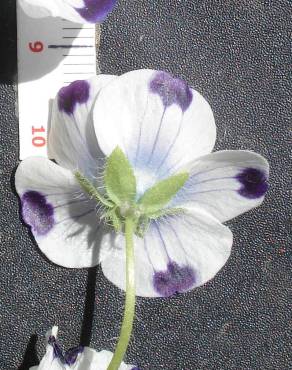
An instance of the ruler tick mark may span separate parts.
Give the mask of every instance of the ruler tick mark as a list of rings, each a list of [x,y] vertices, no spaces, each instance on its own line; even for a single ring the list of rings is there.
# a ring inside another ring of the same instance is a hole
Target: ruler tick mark
[[[66,49],[75,48],[92,48],[95,46],[89,45],[48,45],[48,48],[55,49],[62,48]]]
[[[95,55],[93,54],[89,55],[89,54],[84,55],[86,54],[70,55],[72,54],[63,54],[64,57],[95,57]]]
[[[88,36],[71,36],[73,37],[69,36],[64,36],[61,38],[66,39],[93,39],[96,37]]]

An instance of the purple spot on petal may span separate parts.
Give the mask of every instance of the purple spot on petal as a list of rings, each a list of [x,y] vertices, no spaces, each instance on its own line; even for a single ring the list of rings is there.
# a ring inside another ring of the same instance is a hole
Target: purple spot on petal
[[[75,9],[79,14],[82,17],[87,21],[91,23],[99,23],[103,21],[104,21],[107,16],[113,9],[117,1],[118,0],[84,0],[84,7],[82,8],[75,8]]]
[[[175,78],[168,73],[161,71],[156,72],[154,77],[150,83],[150,88],[151,92],[160,96],[165,107],[169,107],[173,104],[179,105],[182,111],[186,111],[190,105],[193,98],[192,91],[184,81],[178,78]]]
[[[135,367],[130,370],[140,370],[140,368],[136,367]]]
[[[51,335],[52,336],[49,336],[48,340],[48,344],[53,345],[54,342],[55,344],[56,340],[55,336]]]
[[[75,363],[77,359],[78,355],[84,351],[84,347],[83,346],[80,346],[72,348],[67,351],[66,352],[64,357],[65,361],[66,364],[71,365],[75,364]]]
[[[155,272],[153,280],[154,288],[161,296],[166,297],[189,290],[193,286],[196,281],[196,274],[194,270],[189,266],[180,266],[174,262],[169,262],[167,266],[167,270],[163,271]]]
[[[266,193],[268,189],[268,185],[267,178],[266,174],[262,171],[258,169],[252,168],[246,168],[235,177],[242,185],[238,192],[241,195],[249,199],[254,199],[262,197]]]
[[[79,80],[73,82],[68,86],[61,88],[58,94],[58,107],[60,111],[64,111],[68,114],[73,114],[77,103],[82,104],[87,102],[89,98],[89,94],[90,86],[88,82],[84,80]]]
[[[54,224],[54,213],[53,206],[49,203],[47,203],[45,196],[40,193],[36,191],[28,191],[21,196],[22,211],[22,216],[24,220],[31,228],[34,233],[38,235],[45,235],[53,228]]]

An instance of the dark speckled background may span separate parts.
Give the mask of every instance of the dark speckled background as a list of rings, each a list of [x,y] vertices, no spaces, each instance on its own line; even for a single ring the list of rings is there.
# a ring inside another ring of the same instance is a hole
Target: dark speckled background
[[[271,163],[271,187],[263,206],[230,222],[235,238],[232,256],[223,270],[208,284],[190,293],[167,300],[139,299],[134,336],[127,357],[128,362],[136,363],[144,370],[209,370],[213,369],[256,370],[284,370],[292,368],[288,358],[291,323],[291,248],[289,244],[289,190],[291,175],[289,168],[288,126],[291,122],[291,45],[291,28],[292,4],[290,0],[152,0],[120,0],[118,6],[102,29],[100,58],[101,70],[105,73],[119,74],[135,68],[148,67],[167,70],[183,77],[205,96],[213,108],[218,128],[217,149],[251,149],[264,155]],[[13,190],[13,172],[18,162],[18,141],[14,86],[12,82],[16,61],[15,1],[5,0],[0,5],[1,29],[0,112],[1,134],[1,216],[0,342],[0,370],[26,369],[37,362],[44,350],[42,336],[51,325],[59,324],[62,343],[68,348],[81,342],[99,348],[113,349],[118,335],[124,300],[121,292],[105,280],[100,270],[68,270],[52,265],[39,254],[27,228],[19,221],[18,202]],[[93,309],[94,315],[92,326],[91,321]]]

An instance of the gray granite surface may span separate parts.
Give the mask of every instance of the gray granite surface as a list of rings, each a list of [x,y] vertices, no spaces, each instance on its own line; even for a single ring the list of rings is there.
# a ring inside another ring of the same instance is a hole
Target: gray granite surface
[[[207,98],[213,108],[218,128],[217,149],[248,149],[263,154],[271,163],[270,189],[263,206],[237,218],[229,223],[234,235],[234,246],[230,260],[214,280],[193,292],[170,299],[139,299],[133,340],[127,355],[128,362],[135,363],[143,370],[219,370],[284,370],[292,368],[288,355],[291,330],[291,242],[289,225],[291,177],[291,161],[288,142],[291,125],[291,29],[292,3],[287,0],[152,0],[120,0],[117,7],[102,28],[100,59],[101,70],[105,73],[120,74],[132,69],[145,68],[164,69],[184,78]],[[18,162],[18,124],[15,112],[15,93],[13,83],[16,61],[15,1],[5,0],[0,4],[1,44],[0,97],[1,154],[0,305],[0,370],[27,369],[38,362],[44,351],[42,336],[52,324],[59,324],[62,344],[68,348],[79,343],[90,344],[97,349],[113,349],[118,335],[124,300],[123,294],[105,279],[100,269],[82,270],[69,270],[52,265],[39,252],[29,231],[20,220],[17,200],[13,185],[13,174]]]

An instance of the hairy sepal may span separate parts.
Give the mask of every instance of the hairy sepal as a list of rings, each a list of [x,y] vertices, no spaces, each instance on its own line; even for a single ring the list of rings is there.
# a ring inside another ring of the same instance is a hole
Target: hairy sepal
[[[136,196],[136,181],[133,169],[130,163],[125,155],[118,146],[111,154],[108,158],[106,162],[105,172],[104,179],[106,190],[108,196],[117,206],[121,206],[125,204],[129,204],[130,205],[134,203]]]
[[[145,192],[143,196],[139,199],[138,203],[144,214],[149,215],[155,214],[163,211],[163,209],[183,186],[189,177],[189,173],[182,173],[170,177],[166,179],[159,182]]]

